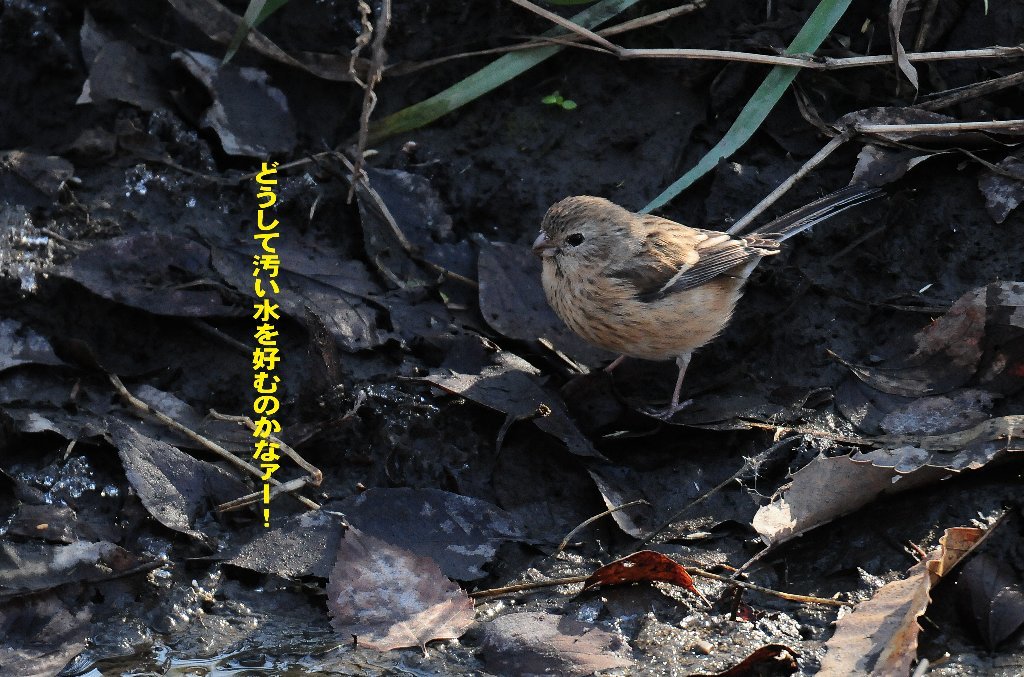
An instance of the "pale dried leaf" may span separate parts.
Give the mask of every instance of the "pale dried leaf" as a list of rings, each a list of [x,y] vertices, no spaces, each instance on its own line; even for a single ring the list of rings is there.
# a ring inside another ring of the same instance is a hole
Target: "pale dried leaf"
[[[597,671],[629,667],[633,662],[623,654],[628,653],[628,647],[620,637],[571,617],[539,612],[525,612],[504,615],[487,624],[484,641],[484,655],[489,671],[502,675],[553,674],[571,676],[588,675]]]
[[[916,92],[919,88],[917,72],[907,57],[900,40],[900,34],[904,15],[910,0],[891,0],[889,14],[889,29],[890,41],[893,52],[893,58],[897,65],[913,86]]]
[[[948,471],[932,468],[922,468],[914,472],[902,475],[893,468],[883,468],[867,464],[859,464],[849,456],[831,457],[819,456],[795,473],[791,484],[782,497],[763,507],[756,514],[751,524],[769,547],[783,542],[859,508],[885,493],[891,493],[899,489],[918,487],[946,476]]]
[[[338,548],[338,558],[327,585],[328,605],[334,628],[345,637],[355,636],[359,645],[383,651],[403,647],[418,646],[424,650],[428,641],[459,638],[474,621],[473,602],[460,587],[445,577],[435,562],[362,533],[354,528],[347,530]]]

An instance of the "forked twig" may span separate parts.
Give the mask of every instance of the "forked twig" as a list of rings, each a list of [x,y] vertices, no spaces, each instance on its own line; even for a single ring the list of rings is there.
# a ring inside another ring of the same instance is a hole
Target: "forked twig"
[[[168,427],[172,429],[217,455],[244,472],[261,479],[265,473],[258,468],[240,459],[220,445],[192,430],[133,395],[124,385],[117,375],[108,372],[108,378],[121,396],[130,406],[144,413],[152,416]],[[321,506],[301,495],[290,494],[297,500],[310,509],[317,510]],[[271,477],[270,483],[276,486],[283,483]]]

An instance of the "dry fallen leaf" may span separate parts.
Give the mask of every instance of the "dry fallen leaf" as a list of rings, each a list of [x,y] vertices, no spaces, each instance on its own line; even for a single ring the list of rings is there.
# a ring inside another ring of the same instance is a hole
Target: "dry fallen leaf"
[[[459,638],[474,621],[473,602],[460,587],[445,577],[436,563],[431,558],[419,556],[351,528],[345,534],[338,548],[337,560],[327,586],[328,604],[333,626],[344,637],[355,636],[359,645],[383,651],[404,647],[418,646],[424,651],[428,641]]]
[[[564,675],[570,677],[588,675],[598,671],[629,667],[633,662],[624,654],[630,651],[619,636],[567,616],[560,616],[543,612],[507,613],[486,625],[484,641],[484,656],[489,671],[501,675]]]
[[[598,586],[620,585],[639,582],[665,582],[682,587],[707,602],[707,600],[694,585],[693,580],[683,566],[664,554],[649,550],[644,550],[632,554],[603,566],[596,570],[585,582],[583,590],[586,591]]]
[[[822,661],[818,675],[822,677],[845,677],[849,675],[869,675],[883,677],[909,674],[911,664],[916,656],[919,627],[916,620],[924,613],[930,600],[929,590],[979,542],[985,530],[970,528],[948,529],[940,540],[940,546],[925,560],[911,568],[906,578],[883,585],[871,599],[858,605],[851,613],[838,620],[835,633],[826,645],[827,652]]]
[[[748,656],[744,660],[730,668],[713,674],[709,673],[692,674],[688,677],[759,677],[763,675],[782,675],[795,673],[800,669],[796,659],[800,654],[795,650],[780,644],[768,644],[759,648]]]

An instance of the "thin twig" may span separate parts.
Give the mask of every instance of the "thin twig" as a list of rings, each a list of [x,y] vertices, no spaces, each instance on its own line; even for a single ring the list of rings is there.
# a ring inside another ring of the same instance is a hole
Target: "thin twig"
[[[851,135],[846,132],[833,138],[817,153],[804,163],[802,167],[788,178],[732,226],[726,232],[734,235],[742,230],[796,184],[799,180],[805,176],[842,145],[848,141]]]
[[[837,600],[784,592],[715,574],[698,568],[684,568],[687,572],[695,576],[707,578],[725,583],[731,586],[736,586],[787,600],[796,602],[829,606],[853,606],[849,603]],[[576,576],[517,584],[468,593],[470,597],[476,599],[493,597],[512,593],[564,585],[571,585],[586,582],[591,576]]]
[[[1009,131],[1024,132],[1024,120],[1016,120],[959,122],[932,123],[896,124],[856,123],[852,128],[859,133],[884,135],[885,134],[904,134],[975,131]]]
[[[269,439],[279,445],[281,451],[295,462],[299,466],[309,474],[308,483],[312,486],[318,486],[322,483],[323,477],[321,470],[309,463],[291,447],[275,436],[271,435]],[[257,430],[255,424],[248,416],[242,416],[221,414],[212,409],[208,412],[213,419],[229,422],[246,427],[251,431]]]
[[[640,547],[646,547],[655,538],[679,519],[689,510],[695,507],[722,490],[738,479],[749,470],[759,467],[775,452],[792,441],[800,439],[799,435],[789,435],[752,458],[746,459],[744,463],[737,471],[713,488],[685,506],[670,517],[641,542]]]
[[[617,53],[621,52],[621,48],[594,32],[588,29],[545,9],[541,8],[528,0],[510,0],[515,4],[537,14],[542,17],[595,43],[613,53]]]
[[[391,76],[403,76],[453,60],[473,57],[507,53],[537,48],[555,42],[553,38],[539,37],[531,37],[527,42],[501,47],[459,53],[421,62],[411,63],[398,63],[385,67],[385,73]],[[597,36],[607,37],[650,26],[703,8],[706,3],[702,0],[692,3],[650,14],[596,31]],[[583,40],[582,36],[575,33],[561,36],[557,43],[568,44]]]
[[[837,607],[846,606],[854,606],[849,602],[843,602],[838,600],[783,592],[716,574],[697,568],[686,568],[687,572],[692,575],[707,578],[725,583],[731,586],[736,586],[791,601]]]
[[[375,26],[372,30],[373,38],[370,67],[364,84],[364,95],[353,169],[353,178],[347,198],[348,203],[352,202],[358,179],[362,173],[362,166],[369,133],[369,119],[377,103],[375,87],[381,80],[386,58],[384,43],[391,19],[391,0],[382,0],[380,15]],[[365,6],[365,2],[360,2],[360,6]],[[353,52],[353,65],[356,52]]]
[[[913,107],[925,110],[933,111],[940,110],[967,100],[990,94],[1008,88],[1016,86],[1024,82],[1024,71],[957,88],[947,93],[917,104]]]
[[[245,472],[261,479],[264,475],[263,471],[237,457],[218,444],[181,424],[132,394],[115,374],[109,373],[108,378],[121,396],[128,404],[142,412],[151,415],[165,425],[195,442]],[[307,507],[314,510],[319,509],[319,505],[303,496],[290,494],[297,500]],[[269,483],[280,486],[281,481],[271,478]]]
[[[591,576],[578,576],[517,584],[467,593],[470,598],[481,598],[498,596],[510,593],[556,586],[561,585],[568,585],[578,583],[582,583],[588,580]]]
[[[643,499],[639,499],[610,508],[589,518],[570,531],[562,541],[556,551],[548,557],[554,557],[561,553],[574,535],[592,523],[615,512],[637,505],[649,505],[649,502]]]

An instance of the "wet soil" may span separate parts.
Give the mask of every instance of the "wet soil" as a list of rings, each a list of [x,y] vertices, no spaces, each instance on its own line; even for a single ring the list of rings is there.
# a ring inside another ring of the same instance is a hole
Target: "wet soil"
[[[377,513],[357,510],[357,497],[410,488],[481,500],[497,511],[480,524],[488,554],[443,572],[470,590],[583,573],[633,551],[669,516],[688,509],[648,547],[726,575],[764,548],[751,519],[812,457],[849,455],[848,439],[864,432],[842,410],[851,364],[878,366],[907,353],[914,336],[969,291],[1024,273],[1024,212],[993,220],[978,181],[1013,152],[1019,136],[973,145],[930,140],[945,150],[886,186],[886,196],[815,228],[757,269],[727,331],[693,357],[684,392],[695,404],[672,425],[644,416],[639,406],[668,399],[675,366],[628,359],[613,375],[580,373],[605,358],[562,332],[553,342],[563,356],[518,332],[515,304],[482,313],[485,284],[505,285],[512,299],[538,298],[538,269],[513,275],[549,204],[568,195],[593,194],[639,210],[705,154],[726,131],[767,72],[764,66],[714,61],[628,60],[571,48],[433,124],[381,141],[367,158],[370,180],[420,254],[412,258],[396,248],[363,193],[350,204],[347,168],[328,149],[351,149],[364,93],[351,82],[326,80],[242,48],[231,64],[260,72],[283,95],[295,138],[268,132],[258,138],[283,148],[231,156],[203,113],[217,99],[172,55],[188,49],[221,58],[224,51],[182,7],[208,4],[7,0],[0,10],[0,150],[29,154],[0,160],[0,333],[0,502],[0,565],[25,579],[0,590],[0,672],[31,666],[43,675],[236,670],[297,674],[508,674],[509,658],[491,650],[488,622],[514,611],[549,611],[615,634],[631,664],[608,674],[709,674],[726,669],[766,643],[789,646],[803,675],[816,673],[838,611],[750,592],[738,599],[721,583],[697,579],[712,608],[672,588],[645,585],[583,593],[577,588],[548,588],[476,602],[476,624],[460,639],[383,653],[357,647],[331,626],[325,586],[344,521],[405,544],[444,539],[428,516],[397,537],[398,493],[385,493]],[[947,471],[942,481],[876,500],[773,550],[746,573],[756,584],[801,594],[861,601],[915,564],[908,543],[930,550],[946,528],[1003,522],[983,547],[1022,581],[1021,458],[1009,441],[992,465]],[[248,435],[205,414],[252,414],[251,287],[248,278],[256,208],[254,174],[268,158],[282,163],[277,203],[290,298],[280,328],[284,438],[324,474],[322,484],[301,491],[327,518],[313,525],[297,500],[275,496],[269,530],[258,508],[222,513],[215,506],[259,487],[200,445],[123,403],[107,374],[116,374],[134,394],[244,456]],[[918,95],[893,66],[802,74],[749,143],[659,212],[679,222],[721,230],[741,217],[828,141],[812,123],[873,107],[907,107],[930,94],[1020,71],[1019,58],[921,64]],[[549,23],[512,3],[425,3],[395,1],[387,41],[388,63],[398,65],[511,44],[549,29]],[[809,15],[808,3],[711,0],[704,9],[616,38],[622,46],[723,49],[766,53],[786,46]],[[917,654],[943,675],[1019,674],[1024,667],[1021,631],[993,646],[959,607],[952,579],[936,589]],[[354,3],[292,1],[260,29],[287,53],[348,53],[360,31]],[[1024,9],[1012,2],[939,3],[922,51],[1020,44]],[[460,58],[378,84],[375,120],[429,97],[495,58]],[[819,53],[835,56],[888,53],[887,7],[854,1]],[[762,221],[848,184],[866,140],[858,138],[797,184]],[[940,110],[962,121],[1022,118],[1024,99],[1018,85]],[[980,369],[958,386],[985,389],[991,420],[1024,414],[1020,375],[992,386]],[[152,505],[165,485],[182,494],[187,523],[172,528]],[[985,343],[984,365],[996,354],[1019,355],[1021,325]],[[561,539],[591,516],[635,498],[650,504],[586,526],[560,551]],[[101,86],[97,54],[117,43],[119,70]],[[56,562],[80,544],[98,544],[69,571]],[[918,33],[920,10],[903,19],[904,45]],[[672,6],[650,1],[624,13],[629,19]],[[572,111],[541,102],[555,91],[578,104]],[[794,438],[751,469],[746,463],[790,435]],[[144,471],[132,461],[157,448]],[[77,104],[89,79],[95,100]],[[201,465],[169,454],[181,448]],[[223,3],[239,15],[246,3]]]

